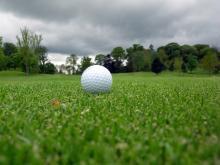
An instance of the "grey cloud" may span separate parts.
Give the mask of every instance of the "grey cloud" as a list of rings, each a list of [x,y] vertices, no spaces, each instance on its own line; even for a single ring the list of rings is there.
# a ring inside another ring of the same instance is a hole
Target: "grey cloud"
[[[91,1],[81,0],[46,0],[16,0],[12,1],[4,0],[0,0],[0,11],[5,12],[10,12],[20,19],[26,18],[41,21],[40,25],[33,27],[33,29],[40,32],[44,35],[44,42],[48,47],[51,52],[70,54],[68,53],[75,53],[81,55],[95,54],[97,52],[109,52],[115,46],[119,45],[125,47],[131,46],[134,42],[138,42],[147,46],[152,43],[158,46],[167,42],[174,41],[181,43],[189,43],[187,44],[202,42],[200,43],[214,44],[218,46],[220,42],[220,22],[217,17],[220,9],[220,2],[217,0],[134,0],[129,1],[125,0],[95,0]]]

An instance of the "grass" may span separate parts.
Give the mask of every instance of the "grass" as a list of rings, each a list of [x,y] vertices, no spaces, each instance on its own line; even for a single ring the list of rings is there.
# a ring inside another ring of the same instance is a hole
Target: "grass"
[[[93,96],[83,92],[80,86],[80,76],[44,75],[38,75],[26,77],[20,73],[9,74],[4,72],[0,74],[0,164],[220,164],[220,76],[189,75],[164,73],[158,76],[148,73],[117,74],[113,76],[113,87],[111,93]]]

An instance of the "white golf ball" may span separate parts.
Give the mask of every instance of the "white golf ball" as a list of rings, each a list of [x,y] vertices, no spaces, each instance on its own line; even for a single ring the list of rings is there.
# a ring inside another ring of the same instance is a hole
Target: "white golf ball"
[[[81,77],[81,83],[82,87],[86,92],[95,94],[98,93],[102,93],[109,92],[111,88],[112,84],[112,76],[108,69],[105,68],[105,67],[98,65],[95,65],[88,67],[83,73]]]

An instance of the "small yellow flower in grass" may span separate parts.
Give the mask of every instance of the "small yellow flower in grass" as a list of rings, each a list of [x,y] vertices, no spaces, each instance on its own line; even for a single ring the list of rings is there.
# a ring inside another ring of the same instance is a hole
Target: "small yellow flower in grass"
[[[61,102],[57,99],[54,99],[51,101],[51,105],[55,108],[59,108],[61,106]]]

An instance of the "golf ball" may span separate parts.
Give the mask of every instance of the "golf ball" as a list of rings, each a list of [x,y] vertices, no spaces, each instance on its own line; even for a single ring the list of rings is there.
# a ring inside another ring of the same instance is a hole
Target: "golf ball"
[[[82,87],[86,92],[95,94],[98,93],[104,93],[110,91],[112,84],[112,76],[108,69],[105,68],[105,67],[98,65],[94,65],[89,67],[83,72],[83,73],[81,77],[81,83]]]

